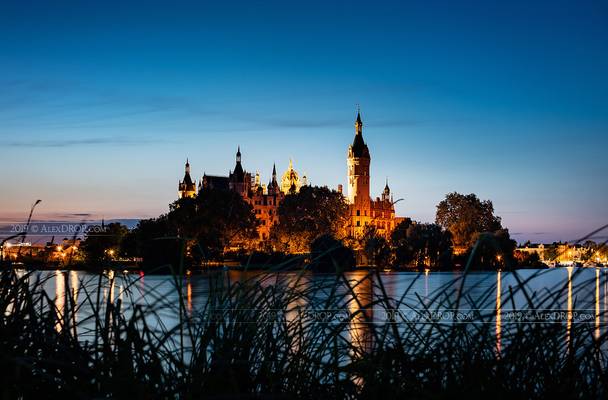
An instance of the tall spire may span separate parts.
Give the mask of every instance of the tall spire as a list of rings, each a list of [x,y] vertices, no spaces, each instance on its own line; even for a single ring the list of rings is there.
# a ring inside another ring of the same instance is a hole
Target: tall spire
[[[190,173],[190,166],[188,158],[187,159],[185,166],[185,173],[188,174]]]
[[[272,177],[268,185],[268,194],[278,194],[279,188],[278,181],[277,183],[276,165],[274,162],[273,165]]]
[[[243,169],[241,162],[241,154],[240,147],[239,145],[237,150],[236,157],[236,164],[233,172],[232,175],[235,175],[230,179],[234,178],[235,179],[237,183],[243,183],[245,179],[245,172]]]
[[[382,193],[382,200],[385,201],[390,201],[391,196],[390,191],[390,189],[388,183],[388,176],[386,179],[386,184],[384,189]]]
[[[355,157],[369,157],[369,151],[364,141],[362,133],[362,128],[363,124],[361,119],[359,107],[357,105],[357,117],[354,125],[355,127],[355,136],[351,148]]]

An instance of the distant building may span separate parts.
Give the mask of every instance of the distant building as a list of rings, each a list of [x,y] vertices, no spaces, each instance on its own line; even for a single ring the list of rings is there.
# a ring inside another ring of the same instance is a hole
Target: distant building
[[[572,244],[559,242],[550,244],[534,244],[528,243],[522,246],[517,247],[516,253],[525,254],[537,254],[541,261],[549,263],[557,263],[565,265],[569,265],[574,263],[591,261],[600,262],[606,262],[606,257],[604,249],[595,249],[584,244]]]

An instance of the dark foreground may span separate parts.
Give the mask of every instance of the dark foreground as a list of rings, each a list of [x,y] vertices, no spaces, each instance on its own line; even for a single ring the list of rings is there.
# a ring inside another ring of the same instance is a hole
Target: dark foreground
[[[595,308],[589,321],[576,317],[577,299],[587,292],[592,298],[606,282],[598,280],[579,283],[580,294],[573,290],[571,280],[540,291],[530,290],[529,282],[543,277],[531,275],[508,286],[474,291],[459,281],[441,288],[424,300],[409,287],[396,293],[385,286],[381,275],[375,272],[362,273],[355,279],[349,275],[329,275],[323,280],[311,280],[305,272],[280,279],[271,273],[232,279],[221,273],[211,277],[203,305],[191,305],[191,289],[182,278],[173,277],[174,299],[168,305],[164,294],[143,304],[132,300],[144,276],[130,276],[119,297],[111,294],[114,289],[113,274],[82,282],[70,282],[67,274],[55,297],[49,295],[38,275],[5,270],[0,273],[1,328],[0,333],[0,389],[3,398],[206,398],[456,398],[605,398],[608,394],[608,351],[606,347],[605,309]],[[543,319],[546,313],[530,317],[529,310],[566,310],[552,319]],[[164,315],[168,306],[172,311],[171,323]]]

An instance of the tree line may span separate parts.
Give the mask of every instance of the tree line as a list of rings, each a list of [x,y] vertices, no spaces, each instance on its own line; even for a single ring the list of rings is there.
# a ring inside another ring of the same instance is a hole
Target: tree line
[[[88,263],[99,264],[113,257],[142,257],[145,265],[188,265],[230,258],[275,263],[298,255],[299,259],[322,270],[348,269],[353,268],[357,260],[371,266],[382,268],[424,268],[443,269],[464,268],[468,263],[470,268],[511,268],[518,264],[514,254],[516,244],[495,214],[491,200],[481,200],[474,194],[449,193],[437,206],[435,223],[422,223],[406,218],[397,225],[389,237],[380,236],[373,226],[367,226],[363,235],[356,238],[350,236],[349,207],[342,194],[326,187],[303,186],[299,192],[287,194],[278,208],[278,223],[273,225],[268,240],[260,241],[257,232],[259,221],[255,216],[252,206],[234,191],[211,189],[200,191],[196,197],[179,199],[171,204],[167,213],[155,218],[141,220],[135,228],[130,230],[118,223],[107,224],[105,235],[88,235],[81,245]]]

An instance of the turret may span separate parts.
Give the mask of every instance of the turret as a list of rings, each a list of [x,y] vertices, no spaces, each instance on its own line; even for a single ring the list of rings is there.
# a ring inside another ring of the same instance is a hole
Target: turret
[[[273,163],[272,178],[268,186],[268,194],[277,194],[279,191],[279,186],[277,181],[276,164]]]
[[[196,184],[192,179],[190,173],[190,166],[188,158],[185,165],[185,174],[183,180],[178,182],[178,198],[189,197],[196,197]]]
[[[382,200],[385,201],[390,201],[391,197],[390,190],[388,183],[388,177],[386,180],[386,184],[382,194]]]

